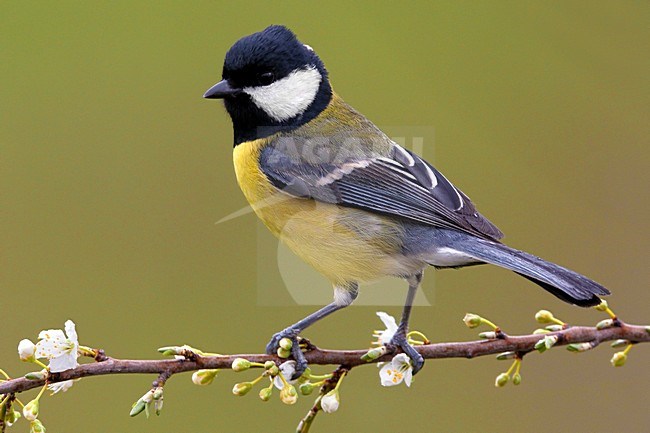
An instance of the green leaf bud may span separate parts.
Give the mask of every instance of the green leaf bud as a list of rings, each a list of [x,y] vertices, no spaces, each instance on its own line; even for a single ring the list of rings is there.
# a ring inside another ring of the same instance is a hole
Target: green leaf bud
[[[479,338],[486,339],[496,339],[497,337],[496,332],[492,331],[485,331],[487,332],[482,332],[478,334]]]
[[[614,326],[614,320],[612,319],[605,319],[603,320],[602,320],[596,324],[596,328],[599,330],[602,330]]]
[[[516,353],[513,351],[507,351],[509,352],[504,352],[500,354],[499,353],[496,357],[497,360],[506,360],[513,359],[516,357]]]

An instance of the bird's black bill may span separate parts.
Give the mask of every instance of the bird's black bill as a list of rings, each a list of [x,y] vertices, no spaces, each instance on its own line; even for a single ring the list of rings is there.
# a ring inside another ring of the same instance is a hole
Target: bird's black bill
[[[241,89],[233,87],[230,84],[227,80],[222,80],[213,86],[204,93],[203,97],[210,99],[221,99],[228,96],[235,95],[241,92]]]

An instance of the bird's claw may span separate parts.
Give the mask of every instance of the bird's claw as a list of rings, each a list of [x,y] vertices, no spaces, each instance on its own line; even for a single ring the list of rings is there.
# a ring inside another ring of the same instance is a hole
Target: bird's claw
[[[390,345],[395,348],[399,348],[411,359],[412,365],[412,374],[415,375],[420,371],[424,364],[424,359],[421,354],[417,352],[415,348],[410,344],[408,343],[408,339],[405,333],[397,332],[391,340]]]
[[[287,328],[273,335],[266,347],[266,354],[276,354],[278,349],[280,346],[280,341],[285,338],[289,339],[292,343],[291,350],[291,355],[295,362],[295,371],[290,380],[296,380],[302,375],[308,366],[306,359],[300,347],[298,336],[299,330],[292,328]]]

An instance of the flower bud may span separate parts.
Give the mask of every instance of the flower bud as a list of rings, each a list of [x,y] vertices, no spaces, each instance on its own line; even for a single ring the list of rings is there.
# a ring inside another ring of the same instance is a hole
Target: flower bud
[[[535,314],[535,318],[538,323],[553,323],[554,319],[553,315],[550,311],[546,310],[540,310]]]
[[[275,362],[270,360],[264,363],[264,368],[267,370],[269,370],[275,366],[276,366]]]
[[[212,383],[219,371],[218,369],[202,369],[193,373],[192,378],[192,382],[197,385],[208,385]]]
[[[11,411],[7,413],[6,414],[4,420],[8,428],[9,427],[10,427],[22,416],[20,412],[13,409],[11,409]],[[0,412],[0,421],[3,412],[1,410]]]
[[[500,373],[496,378],[495,383],[495,387],[502,387],[506,385],[509,379],[509,377],[507,373]]]
[[[468,328],[475,328],[481,325],[482,321],[481,317],[475,314],[471,313],[468,313],[464,316],[463,321]]]
[[[279,342],[279,347],[280,347],[288,351],[289,351],[292,349],[293,345],[293,343],[291,339],[284,337],[286,338],[282,338]]]
[[[243,383],[238,383],[233,386],[232,392],[234,395],[241,396],[245,395],[252,389],[253,385],[251,382],[241,382]]]
[[[271,398],[272,394],[272,388],[262,388],[259,393],[259,397],[261,400],[266,402],[267,401]]]
[[[627,354],[625,352],[621,351],[616,353],[615,353],[611,359],[610,362],[614,367],[619,367],[623,366],[626,362],[627,358]]]
[[[519,373],[515,373],[513,377],[513,384],[515,385],[519,385],[521,382],[521,375]]]
[[[38,399],[34,399],[24,406],[23,411],[23,417],[29,421],[35,421],[37,418],[39,414],[39,403]]]
[[[308,382],[301,384],[299,388],[301,394],[304,395],[310,395],[317,386],[312,383]]]
[[[291,355],[291,351],[283,348],[282,347],[278,347],[277,352],[278,357],[285,359],[287,358]]]
[[[367,362],[374,360],[379,358],[387,353],[387,349],[384,345],[374,348],[371,349],[362,356],[361,359]]]
[[[269,375],[273,377],[277,376],[280,372],[280,370],[278,366],[274,364],[273,365],[273,366],[266,370],[268,374]]]
[[[251,367],[251,362],[246,359],[242,358],[236,358],[232,363],[232,370],[236,372],[239,372],[247,370]]]
[[[280,393],[280,398],[283,403],[288,405],[292,405],[296,403],[297,399],[297,392],[294,386],[290,385],[283,387]]]
[[[24,362],[34,362],[36,358],[35,357],[36,346],[30,339],[24,339],[19,342],[18,348],[18,352],[20,360]]]
[[[46,430],[44,426],[40,420],[36,419],[30,423],[30,433],[45,433]]]
[[[308,381],[311,376],[312,372],[311,368],[309,367],[310,366],[306,367],[302,374],[298,379],[298,382],[301,383]]]
[[[561,331],[563,328],[563,326],[558,324],[552,324],[554,325],[549,325],[544,328],[547,330],[553,332]]]
[[[534,335],[547,334],[551,332],[550,330],[538,328],[533,333]]]
[[[332,413],[338,410],[339,405],[340,401],[338,389],[334,389],[329,392],[322,397],[320,403],[321,407],[325,413]]]

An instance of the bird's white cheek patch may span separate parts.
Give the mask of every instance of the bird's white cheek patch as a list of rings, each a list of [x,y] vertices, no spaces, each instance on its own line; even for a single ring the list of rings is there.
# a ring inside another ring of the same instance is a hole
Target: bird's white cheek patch
[[[304,112],[314,100],[318,91],[322,77],[318,70],[314,67],[295,70],[285,77],[267,86],[247,87],[243,89],[251,98],[255,105],[267,113],[269,116],[277,121],[283,121],[294,117]]]

